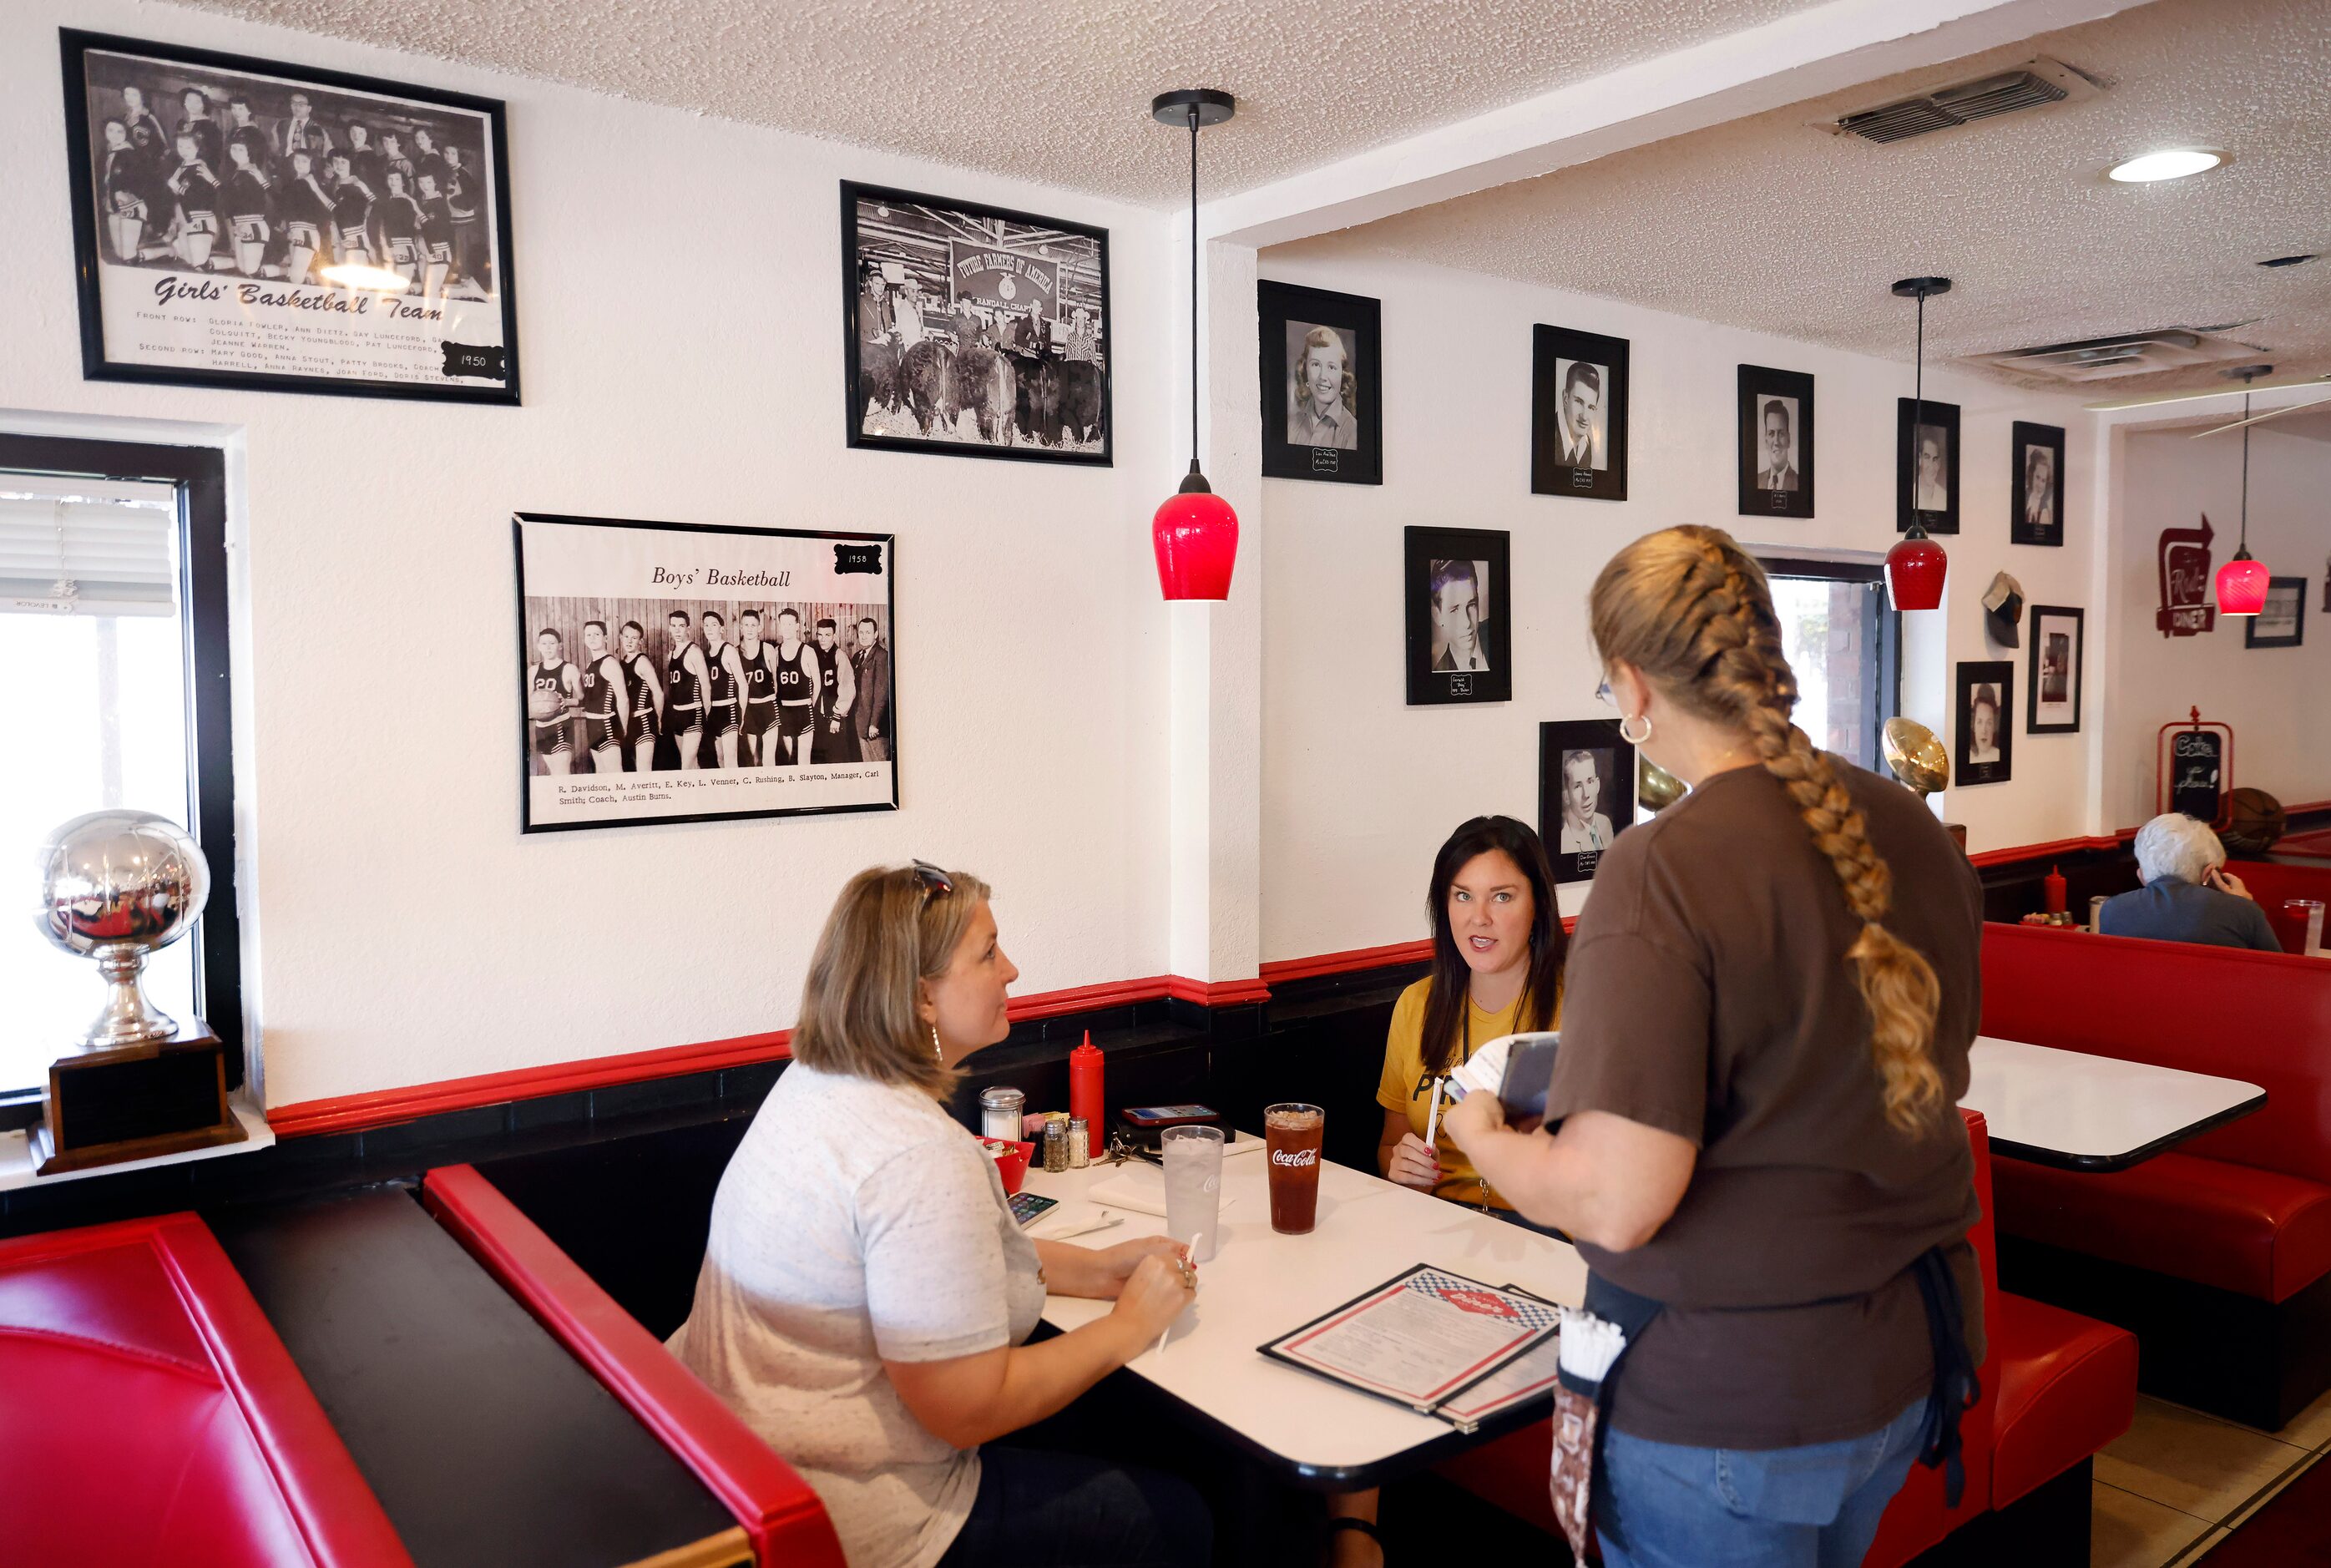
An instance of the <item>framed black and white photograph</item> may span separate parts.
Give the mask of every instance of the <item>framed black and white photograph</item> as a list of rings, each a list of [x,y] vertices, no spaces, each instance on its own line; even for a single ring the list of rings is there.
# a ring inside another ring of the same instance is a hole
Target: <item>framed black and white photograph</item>
[[[84,376],[100,379],[500,404],[519,402],[504,108],[500,101],[333,71],[70,30],[61,34]]]
[[[519,727],[523,831],[528,832],[720,819],[895,809],[898,804],[894,537],[887,536],[518,514],[514,521],[519,617]]]
[[[2013,423],[2011,444],[2013,457],[2012,544],[2055,546],[2063,545],[2063,489],[2066,433],[2064,428],[2019,421]]]
[[[2012,775],[2012,688],[2013,667],[2012,660],[1959,662],[1956,666],[1956,764],[1953,782],[1962,786],[2008,782]]]
[[[1539,324],[1533,330],[1531,489],[1535,493],[1609,500],[1627,499],[1629,340]]]
[[[2245,627],[2245,647],[2255,649],[2293,648],[2302,646],[2307,580],[2299,576],[2271,576],[2260,612]]]
[[[848,446],[1107,466],[1113,461],[1107,230],[1020,212],[844,181],[841,184],[847,442]]]
[[[1744,516],[1768,516],[1809,518],[1814,516],[1815,429],[1814,381],[1812,375],[1748,365],[1738,366],[1738,424],[1739,513]]]
[[[1404,530],[1406,702],[1411,705],[1509,701],[1511,693],[1509,534],[1502,531],[1410,527]]]
[[[2085,613],[2082,608],[2031,605],[2027,679],[2029,698],[2026,734],[2072,734],[2079,731],[2084,671]]]
[[[1615,719],[1540,723],[1539,833],[1552,861],[1557,884],[1591,879],[1613,838],[1633,822],[1635,804],[1636,750],[1620,736]]]
[[[1930,534],[1958,534],[1960,514],[1959,408],[1955,404],[1902,397],[1898,400],[1897,531],[1907,532],[1914,519]]]
[[[1381,307],[1377,299],[1263,280],[1258,283],[1263,443],[1262,470],[1264,476],[1361,484],[1382,483]]]

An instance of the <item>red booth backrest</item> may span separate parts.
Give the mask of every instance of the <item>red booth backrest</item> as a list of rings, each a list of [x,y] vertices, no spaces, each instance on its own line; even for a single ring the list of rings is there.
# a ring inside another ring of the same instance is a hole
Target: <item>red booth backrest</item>
[[[2256,1113],[2180,1145],[2181,1152],[2331,1183],[2331,961],[2202,946],[2098,936],[2079,930],[1993,924],[1984,927],[1982,1034],[2241,1079],[2264,1088],[2268,1103]]]
[[[412,1568],[411,1559],[248,1289],[199,1219],[188,1214],[33,1236],[0,1244],[0,1561],[131,1568]]]
[[[2273,862],[2234,861],[2226,868],[2245,884],[2260,905],[2272,913],[2287,898],[2314,898],[2331,908],[2331,863],[2307,866]]]

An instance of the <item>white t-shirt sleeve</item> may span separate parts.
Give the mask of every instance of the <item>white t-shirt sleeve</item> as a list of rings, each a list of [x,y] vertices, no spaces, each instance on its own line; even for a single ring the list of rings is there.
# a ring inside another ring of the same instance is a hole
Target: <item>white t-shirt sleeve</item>
[[[902,1151],[867,1176],[858,1189],[857,1212],[862,1247],[866,1304],[878,1352],[884,1360],[912,1362],[946,1360],[992,1350],[1011,1343],[1006,1262],[996,1220],[992,1163],[967,1136],[920,1144]]]

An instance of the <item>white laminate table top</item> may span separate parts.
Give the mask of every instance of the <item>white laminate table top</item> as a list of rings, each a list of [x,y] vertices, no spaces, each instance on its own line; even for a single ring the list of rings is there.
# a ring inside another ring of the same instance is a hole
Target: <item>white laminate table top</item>
[[[2028,1043],[1979,1037],[1970,1050],[1971,1081],[1961,1106],[1984,1114],[1993,1145],[2003,1154],[2073,1169],[2123,1169],[2205,1127],[2264,1104],[2264,1090],[2253,1083]]]
[[[1422,1262],[1497,1287],[1514,1284],[1554,1301],[1575,1305],[1584,1297],[1586,1266],[1569,1245],[1454,1203],[1322,1161],[1317,1227],[1307,1236],[1280,1236],[1270,1230],[1265,1155],[1260,1152],[1224,1160],[1221,1240],[1215,1257],[1201,1265],[1198,1301],[1175,1326],[1163,1353],[1154,1347],[1130,1363],[1128,1370],[1224,1425],[1299,1476],[1318,1481],[1397,1460],[1403,1452],[1452,1435],[1451,1425],[1261,1356],[1258,1348]],[[1115,1167],[1098,1165],[1066,1173],[1029,1172],[1023,1190],[1070,1202],[1118,1174]],[[1166,1231],[1162,1217],[1114,1209],[1125,1223],[1069,1240],[1095,1247]],[[1109,1303],[1048,1297],[1043,1320],[1069,1330],[1101,1316]]]

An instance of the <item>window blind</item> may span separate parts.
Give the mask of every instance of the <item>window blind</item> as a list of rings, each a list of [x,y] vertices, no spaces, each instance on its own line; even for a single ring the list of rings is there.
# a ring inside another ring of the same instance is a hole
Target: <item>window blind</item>
[[[168,616],[176,613],[177,501],[172,486],[12,473],[0,473],[0,613]]]

